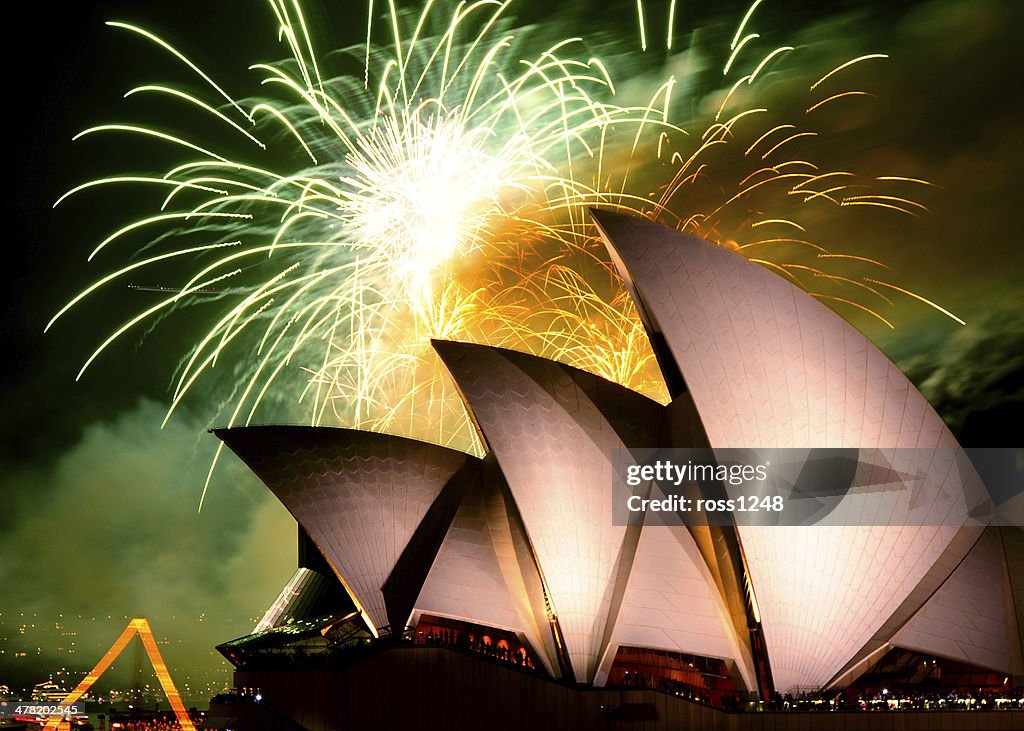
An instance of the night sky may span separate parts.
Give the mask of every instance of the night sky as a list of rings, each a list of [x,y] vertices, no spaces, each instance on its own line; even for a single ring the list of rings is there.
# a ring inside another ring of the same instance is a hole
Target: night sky
[[[270,10],[254,0],[173,3],[117,2],[26,5],[8,30],[31,39],[29,47],[10,58],[7,78],[8,160],[12,160],[3,334],[0,547],[0,684],[31,685],[69,661],[47,645],[23,658],[13,658],[20,624],[53,625],[59,614],[78,635],[77,668],[88,669],[131,616],[146,616],[162,638],[173,671],[200,681],[225,675],[212,645],[247,633],[295,567],[295,523],[233,457],[223,467],[201,514],[195,511],[214,443],[215,411],[194,400],[160,430],[174,369],[191,336],[187,321],[127,338],[106,354],[78,384],[73,377],[92,349],[129,313],[148,305],[147,294],[121,287],[91,300],[43,336],[43,324],[75,293],[108,270],[111,260],[87,266],[84,260],[97,242],[132,215],[133,193],[87,196],[51,211],[52,202],[73,185],[105,173],[157,171],[169,158],[154,144],[71,143],[74,132],[96,123],[137,119],[140,107],[120,98],[131,85],[178,79],[176,66],[139,40],[103,27],[107,18],[135,22],[168,37],[238,97],[257,92],[248,64],[281,58]],[[877,97],[850,124],[854,131],[836,152],[836,158],[927,179],[941,186],[925,194],[931,212],[919,219],[864,218],[855,228],[834,231],[848,252],[880,258],[894,269],[901,284],[938,302],[968,322],[963,327],[910,300],[898,304],[895,332],[869,322],[855,322],[906,371],[967,446],[1019,446],[1024,405],[1024,255],[1018,228],[1024,160],[1024,101],[1020,92],[1022,5],[1016,0],[854,1],[826,3],[766,0],[757,15],[757,30],[803,48],[827,70],[829,61],[882,50],[892,58],[863,77]],[[679,47],[725,45],[747,4],[682,0],[678,10]],[[365,22],[365,6],[311,0],[305,4],[320,50],[359,42]],[[634,2],[576,3],[562,14],[575,19],[567,32],[635,41]],[[543,16],[550,4],[530,1],[519,7],[520,22],[568,22]],[[659,35],[667,3],[651,2],[648,10]],[[785,100],[786,88],[770,86],[768,93]],[[652,52],[644,63],[659,65],[666,59]]]

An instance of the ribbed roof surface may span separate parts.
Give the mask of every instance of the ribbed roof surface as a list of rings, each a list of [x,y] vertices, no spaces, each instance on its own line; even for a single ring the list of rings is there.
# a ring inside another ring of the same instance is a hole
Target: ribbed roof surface
[[[738,529],[760,607],[775,684],[780,691],[825,684],[874,637],[876,631],[894,614],[920,608],[904,604],[924,579],[944,581],[952,567],[937,560],[952,546],[959,546],[961,559],[973,541],[955,541],[969,506],[942,499],[943,494],[961,492],[965,475],[950,466],[950,455],[959,445],[935,412],[901,372],[873,344],[831,310],[777,274],[719,246],[651,222],[601,211],[592,214],[633,296],[663,364],[675,365],[696,405],[711,445],[717,448],[800,448],[815,447],[916,448],[890,455],[893,468],[922,479],[914,499],[934,502],[939,526],[898,526],[912,490],[848,497],[838,508],[852,525],[825,527],[747,527]]]

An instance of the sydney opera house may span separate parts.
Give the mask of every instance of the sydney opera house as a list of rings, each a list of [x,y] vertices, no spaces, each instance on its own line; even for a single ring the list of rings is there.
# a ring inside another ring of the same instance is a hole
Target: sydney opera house
[[[299,569],[253,633],[218,647],[234,665],[238,687],[258,688],[279,728],[646,728],[961,728],[961,717],[938,710],[894,714],[818,713],[809,721],[780,707],[804,695],[833,710],[880,688],[1011,687],[1024,684],[1024,533],[988,523],[985,500],[948,499],[978,479],[969,464],[949,461],[958,444],[935,411],[886,356],[839,316],[780,276],[728,250],[653,223],[597,210],[594,219],[643,321],[672,400],[666,406],[580,369],[521,353],[461,342],[434,342],[488,450],[482,458],[410,439],[346,429],[282,426],[235,428],[215,431],[289,510],[300,526]],[[652,447],[892,450],[913,462],[893,467],[898,478],[934,488],[913,490],[917,507],[940,517],[901,525],[889,491],[851,490],[837,505],[862,519],[819,525],[675,524],[641,513],[626,522],[613,519],[612,455]],[[1024,728],[1024,710],[969,714],[972,728]]]

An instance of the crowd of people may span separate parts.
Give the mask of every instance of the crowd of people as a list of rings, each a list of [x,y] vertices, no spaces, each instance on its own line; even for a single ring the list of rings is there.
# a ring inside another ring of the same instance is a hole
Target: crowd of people
[[[673,679],[634,671],[626,671],[617,685],[628,688],[656,689],[699,703],[716,706],[728,711],[820,712],[893,711],[951,710],[960,711],[1024,710],[1024,688],[988,689],[951,688],[943,689],[891,689],[864,690],[848,689],[844,691],[813,692],[794,694],[776,694],[765,702],[757,704],[742,700],[738,695],[723,694],[716,698],[706,689]]]
[[[765,705],[765,710],[778,711],[896,711],[910,710],[959,711],[1024,710],[1024,688],[1011,688],[995,690],[958,688],[938,689],[892,689],[884,688],[875,690],[853,690],[812,693],[777,695]]]
[[[181,727],[173,714],[169,714],[142,719],[138,718],[119,720],[111,718],[110,728],[114,731],[180,731]],[[201,722],[198,718],[193,717],[193,723],[198,727]]]
[[[119,726],[115,725],[114,728],[119,728],[125,731],[180,731],[180,724],[174,719],[169,720],[161,718],[162,719],[153,719],[129,721],[121,724]]]

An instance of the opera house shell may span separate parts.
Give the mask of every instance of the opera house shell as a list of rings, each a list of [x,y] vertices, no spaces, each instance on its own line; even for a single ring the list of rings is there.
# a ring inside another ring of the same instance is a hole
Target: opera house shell
[[[945,457],[959,446],[941,419],[901,372],[861,334],[820,302],[780,276],[736,253],[660,225],[597,210],[592,216],[636,304],[672,398],[666,406],[592,374],[531,355],[463,342],[433,343],[456,384],[488,450],[484,459],[410,439],[344,429],[280,426],[217,429],[217,435],[248,464],[292,514],[324,560],[301,569],[256,634],[299,617],[294,603],[341,583],[372,636],[396,636],[426,625],[492,628],[511,641],[537,674],[586,687],[620,683],[631,652],[719,662],[733,688],[748,697],[847,686],[895,647],[1016,676],[1024,674],[1020,629],[1024,597],[1011,578],[1024,575],[1007,536],[967,515],[979,506],[964,505],[925,525],[894,525],[876,517],[833,526],[669,525],[643,516],[622,526],[612,519],[612,453],[648,447],[893,449],[915,462],[894,467],[942,490],[978,477]],[[870,511],[870,495],[848,495],[842,510]]]

